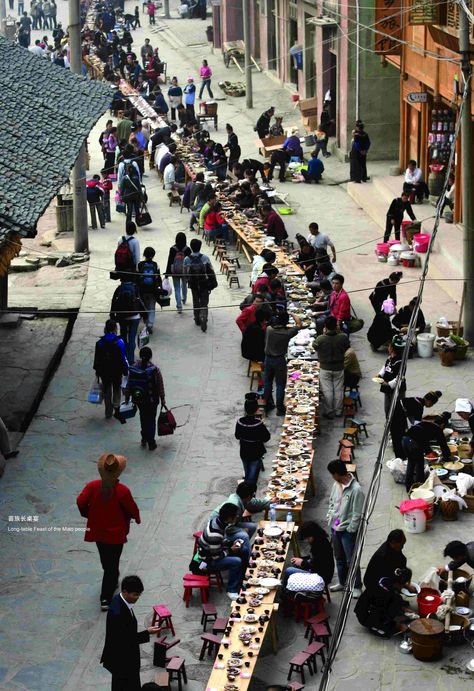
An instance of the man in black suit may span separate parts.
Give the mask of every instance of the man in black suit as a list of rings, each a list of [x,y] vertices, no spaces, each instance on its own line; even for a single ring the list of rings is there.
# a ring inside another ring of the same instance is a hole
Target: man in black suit
[[[112,674],[112,691],[140,691],[141,687],[140,676],[140,654],[139,645],[149,641],[150,635],[159,633],[161,627],[151,626],[146,630],[138,633],[137,628],[137,621],[132,607],[138,600],[144,589],[141,579],[136,575],[124,577],[121,584],[121,592],[114,596],[109,607],[107,617],[105,643],[100,663]]]

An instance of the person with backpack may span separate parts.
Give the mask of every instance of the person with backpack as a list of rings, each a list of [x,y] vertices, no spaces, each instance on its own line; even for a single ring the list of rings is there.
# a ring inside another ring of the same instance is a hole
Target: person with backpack
[[[127,278],[121,278],[121,283],[115,291],[112,300],[110,318],[118,322],[120,326],[120,334],[125,344],[126,352],[126,356],[129,363],[133,363],[135,359],[135,346],[140,318],[141,315],[146,322],[147,313],[139,292],[139,287],[135,282]]]
[[[105,322],[104,335],[96,342],[93,368],[103,387],[105,410],[105,416],[108,420],[113,416],[123,424],[125,420],[120,417],[121,388],[122,376],[127,376],[129,367],[124,341],[117,333],[118,325],[116,321],[109,319]]]
[[[148,445],[149,451],[158,448],[155,440],[157,411],[160,401],[162,406],[166,406],[163,378],[160,370],[152,361],[152,350],[147,345],[139,350],[140,359],[130,366],[126,394],[137,406],[139,410],[141,427],[141,447]]]
[[[115,268],[116,272],[123,272],[123,274],[136,273],[137,266],[140,261],[140,247],[139,242],[135,235],[137,229],[135,223],[131,221],[126,223],[126,234],[119,238],[117,248],[115,252]]]
[[[140,295],[147,311],[147,318],[146,323],[148,332],[152,335],[155,317],[156,293],[157,288],[161,288],[162,283],[159,266],[153,259],[156,253],[152,247],[146,247],[143,254],[145,259],[138,264],[139,283]]]
[[[184,262],[185,258],[191,255],[191,250],[187,245],[187,239],[184,232],[178,232],[175,238],[175,244],[170,248],[168,258],[165,275],[167,277],[172,277],[177,309],[178,313],[182,314],[182,305],[186,304],[187,296],[187,283],[184,266]]]
[[[193,307],[195,324],[201,326],[202,333],[207,331],[209,294],[217,285],[216,276],[209,258],[200,252],[202,244],[201,240],[194,238],[190,241],[191,254],[184,259],[184,267],[192,294],[193,300]]]
[[[135,218],[139,217],[140,203],[142,199],[141,176],[140,170],[137,162],[133,160],[135,156],[133,146],[128,144],[124,151],[124,159],[120,163],[118,167],[118,186],[122,200],[126,205],[126,218],[127,222],[131,221],[133,212],[135,212]]]

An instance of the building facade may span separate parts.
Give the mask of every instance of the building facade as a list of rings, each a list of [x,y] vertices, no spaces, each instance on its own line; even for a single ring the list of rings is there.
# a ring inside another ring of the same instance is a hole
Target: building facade
[[[371,158],[398,159],[399,148],[400,100],[400,80],[397,68],[373,51],[374,37],[375,0],[366,0],[358,6],[358,0],[211,0],[213,11],[215,47],[225,48],[225,42],[243,39],[242,2],[248,1],[252,28],[252,55],[264,69],[270,72],[301,99],[317,98],[318,115],[329,91],[331,101],[331,113],[334,121],[333,134],[336,138],[336,146],[341,156],[347,155],[351,144],[351,134],[355,120],[359,118],[364,121],[372,141]],[[366,26],[357,28],[358,23]]]

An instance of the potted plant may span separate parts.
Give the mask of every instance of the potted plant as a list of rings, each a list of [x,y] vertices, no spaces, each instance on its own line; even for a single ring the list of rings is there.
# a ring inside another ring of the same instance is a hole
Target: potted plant
[[[437,339],[436,343],[438,352],[441,362],[442,366],[452,366],[455,358],[457,348],[457,344],[452,340],[451,336],[446,338],[442,337]]]
[[[455,353],[455,360],[463,360],[466,358],[467,350],[469,346],[469,342],[461,337],[455,334],[451,334],[450,339],[455,343],[457,347]]]

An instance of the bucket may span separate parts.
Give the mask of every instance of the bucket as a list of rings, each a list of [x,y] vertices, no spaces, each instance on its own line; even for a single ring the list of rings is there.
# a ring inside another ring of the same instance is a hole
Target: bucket
[[[404,529],[409,533],[416,534],[425,532],[426,528],[426,523],[427,521],[425,511],[420,509],[414,509],[403,514],[404,518]]]
[[[442,651],[444,635],[444,624],[434,619],[421,618],[408,624],[411,635],[413,656],[418,660],[423,661],[431,661],[439,659],[442,655]]]
[[[375,251],[376,255],[388,255],[389,249],[389,243],[387,242],[381,242],[376,244],[376,248]]]
[[[291,96],[291,100],[295,103],[297,103],[300,99],[300,98],[299,94],[292,94]]]
[[[420,358],[430,358],[433,354],[433,350],[435,335],[430,333],[419,333],[417,336],[417,351]]]
[[[310,134],[305,136],[305,145],[309,147],[315,146],[316,142],[316,140],[313,134]]]
[[[418,611],[419,616],[423,618],[432,613],[436,613],[438,606],[442,604],[443,600],[439,595],[438,591],[430,588],[422,588],[417,597]]]
[[[401,253],[400,257],[402,261],[402,265],[405,267],[409,268],[413,268],[415,266],[416,258],[416,253],[411,251],[407,251]]]
[[[419,253],[426,253],[428,249],[429,243],[431,239],[431,235],[427,233],[418,233],[413,236],[414,242],[414,249]]]
[[[433,516],[435,494],[430,490],[418,488],[412,490],[410,494],[410,499],[423,499],[428,504],[428,508],[425,512],[426,517],[427,521],[432,520]]]

